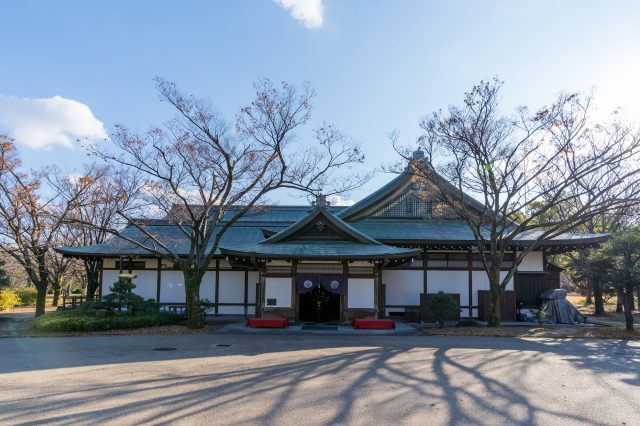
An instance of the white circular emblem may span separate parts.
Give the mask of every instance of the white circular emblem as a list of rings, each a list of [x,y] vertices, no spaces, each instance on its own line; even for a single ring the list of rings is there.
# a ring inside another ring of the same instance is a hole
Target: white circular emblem
[[[330,282],[330,287],[335,290],[336,289],[339,287],[339,282],[335,280]]]
[[[305,280],[303,284],[305,288],[309,289],[313,287],[313,285],[312,281],[308,280]]]

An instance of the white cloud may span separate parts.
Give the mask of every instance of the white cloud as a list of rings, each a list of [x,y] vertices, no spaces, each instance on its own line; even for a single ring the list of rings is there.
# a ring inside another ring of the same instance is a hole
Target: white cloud
[[[6,131],[19,143],[37,149],[45,149],[57,145],[73,148],[75,140],[85,138],[91,140],[107,138],[107,133],[102,122],[95,118],[89,107],[77,101],[56,96],[49,98],[24,98],[0,95],[0,128]]]
[[[318,28],[323,25],[324,13],[324,8],[322,0],[272,0],[278,5],[289,12],[293,18],[299,21],[303,25],[308,28]]]
[[[330,205],[335,206],[350,206],[356,203],[353,199],[343,198],[339,195],[331,195],[327,197],[327,201],[330,202]]]

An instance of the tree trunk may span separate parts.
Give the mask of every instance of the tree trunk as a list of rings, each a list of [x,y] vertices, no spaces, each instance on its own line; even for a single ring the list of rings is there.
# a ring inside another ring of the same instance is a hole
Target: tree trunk
[[[603,291],[602,287],[599,283],[594,285],[593,289],[594,303],[594,315],[598,316],[605,314],[604,305]]]
[[[60,293],[61,288],[60,284],[55,284],[53,287],[53,296],[52,305],[53,307],[57,307],[59,303]]]
[[[497,269],[492,268],[489,275],[490,289],[490,309],[488,327],[500,327],[501,308],[500,304],[502,292],[502,289],[500,283],[500,273],[499,268]]]
[[[632,332],[634,331],[633,314],[633,286],[629,286],[625,288],[624,302],[624,309],[626,330]]]
[[[36,257],[38,268],[38,276],[32,275],[32,280],[37,290],[37,296],[35,317],[42,316],[45,312],[46,297],[49,280],[49,272],[47,268],[45,256],[47,251],[45,248],[39,251]]]
[[[624,292],[622,288],[617,288],[617,292],[616,313],[622,313],[623,311],[623,307],[624,301],[623,303],[624,297]]]
[[[593,303],[592,296],[592,291],[590,287],[587,291],[585,302],[585,306],[591,305]]]
[[[38,317],[45,313],[46,299],[47,291],[47,287],[46,282],[44,285],[40,284],[41,285],[36,286],[37,294],[36,305],[36,309],[35,316]]]
[[[200,328],[204,327],[204,319],[202,318],[199,293],[201,282],[205,271],[191,270],[183,270],[183,274],[185,282],[186,300],[186,304],[187,324],[188,328]]]
[[[93,299],[99,286],[99,266],[100,262],[96,260],[85,260],[84,263],[87,279],[86,299],[89,300]]]
[[[53,297],[52,306],[57,307],[59,303],[60,294],[62,287],[62,277],[60,276],[55,279],[53,286]]]

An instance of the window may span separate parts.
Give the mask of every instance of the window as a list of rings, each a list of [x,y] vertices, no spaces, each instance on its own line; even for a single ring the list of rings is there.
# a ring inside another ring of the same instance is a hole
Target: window
[[[116,260],[115,264],[115,268],[118,270],[126,271],[133,270],[145,269],[145,265],[146,265],[145,261],[126,261],[122,262],[122,268],[121,266],[121,262]]]
[[[448,253],[444,252],[427,252],[427,267],[431,269],[449,269],[464,270],[468,269],[468,252],[452,252]],[[507,269],[513,266],[514,259],[514,253],[505,253],[501,267],[501,269]],[[479,253],[473,253],[472,258],[472,269],[477,270],[485,269]]]

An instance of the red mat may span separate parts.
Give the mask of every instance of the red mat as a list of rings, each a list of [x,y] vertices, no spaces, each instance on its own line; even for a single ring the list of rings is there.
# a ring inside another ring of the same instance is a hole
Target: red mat
[[[254,318],[246,321],[245,326],[249,326],[263,328],[288,328],[288,320],[283,318],[277,319],[278,318],[271,319],[273,318]]]
[[[352,322],[352,326],[357,329],[395,329],[395,323],[393,320],[383,319],[354,319]]]

